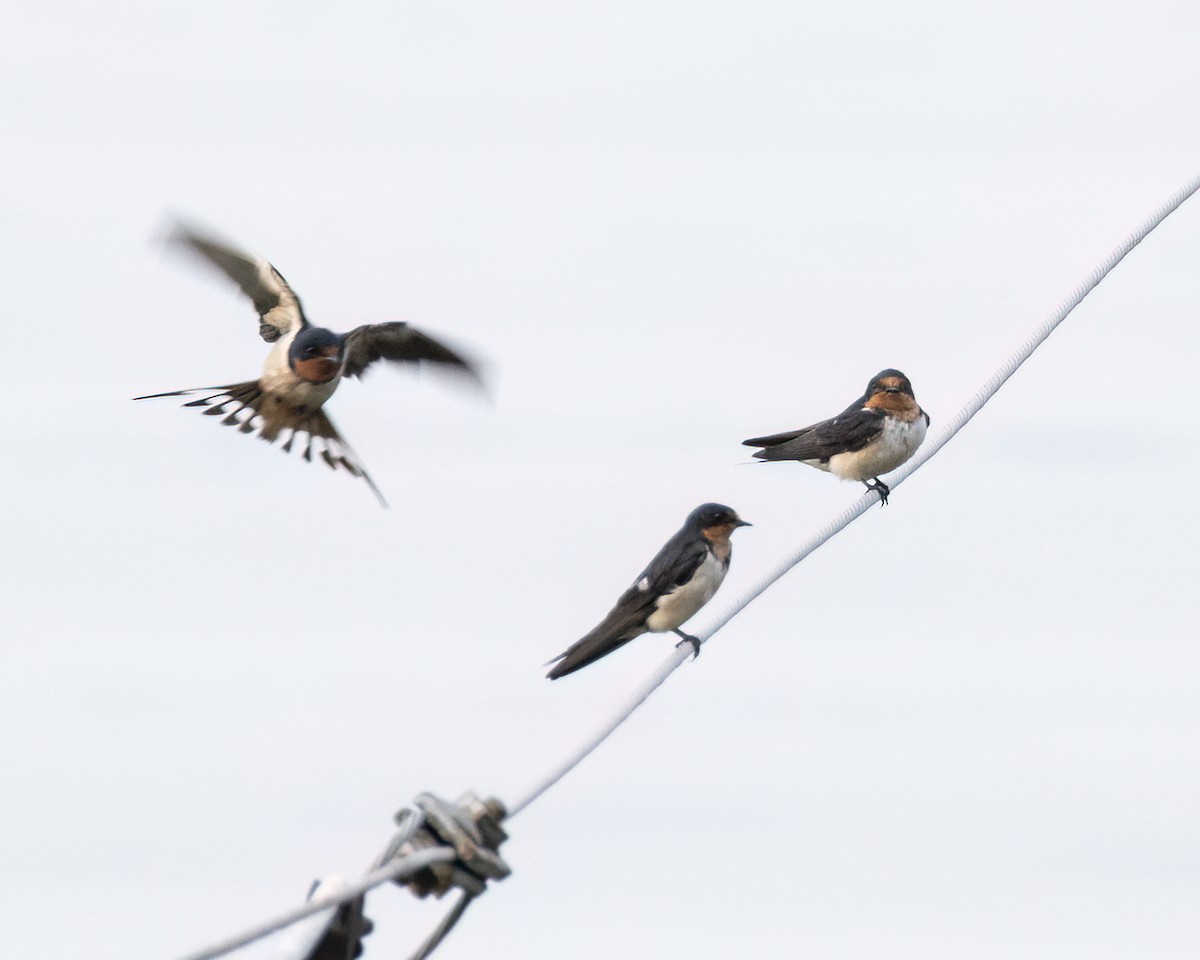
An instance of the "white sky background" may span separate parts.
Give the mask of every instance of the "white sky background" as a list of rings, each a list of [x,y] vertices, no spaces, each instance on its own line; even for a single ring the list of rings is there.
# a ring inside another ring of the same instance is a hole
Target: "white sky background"
[[[1198,6],[1182,2],[946,4],[384,3],[332,6],[236,2],[188,6],[123,3],[9,7],[0,26],[0,255],[8,389],[0,609],[0,926],[7,956],[170,959],[296,904],[315,876],[360,873],[391,834],[390,815],[419,792],[520,795],[670,651],[671,638],[649,637],[554,685],[538,666],[591,627],[696,503],[723,500],[756,525],[737,534],[733,568],[714,613],[862,490],[795,464],[750,465],[739,440],[836,414],[885,365],[904,369],[936,423],[943,421],[1119,240],[1198,169]],[[1193,199],[1123,263],[941,456],[734,620],[594,757],[510,824],[512,878],[490,889],[442,948],[439,957],[1193,957],[1200,930],[1200,800],[1196,397],[1200,201]],[[362,483],[282,455],[169,401],[132,404],[134,394],[255,377],[265,352],[250,305],[218,279],[154,243],[172,211],[196,219],[279,266],[316,322],[336,328],[403,318],[487,357],[495,396],[490,406],[430,378],[381,370],[340,390],[327,408],[393,503],[384,513]],[[388,888],[370,898],[367,957],[403,956],[445,909]]]

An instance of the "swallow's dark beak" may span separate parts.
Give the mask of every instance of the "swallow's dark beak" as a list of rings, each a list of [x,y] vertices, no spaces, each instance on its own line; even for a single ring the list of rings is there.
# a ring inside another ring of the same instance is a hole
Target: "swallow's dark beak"
[[[739,518],[735,523],[735,527],[746,527],[753,526],[753,524],[747,521],[742,520]]]

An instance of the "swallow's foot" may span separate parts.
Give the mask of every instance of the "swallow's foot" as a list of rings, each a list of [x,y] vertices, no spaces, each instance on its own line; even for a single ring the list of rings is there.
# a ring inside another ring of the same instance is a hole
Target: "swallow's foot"
[[[683,639],[675,646],[682,646],[685,642],[690,644],[693,649],[693,659],[697,658],[699,654],[701,645],[700,640],[694,636],[688,634],[676,628],[674,632]]]
[[[862,481],[867,488],[879,494],[882,507],[887,504],[890,491],[890,487],[878,478],[874,478],[870,481]]]
[[[263,340],[268,343],[272,343],[279,339],[282,333],[278,328],[271,324],[265,322],[260,324],[260,335]]]

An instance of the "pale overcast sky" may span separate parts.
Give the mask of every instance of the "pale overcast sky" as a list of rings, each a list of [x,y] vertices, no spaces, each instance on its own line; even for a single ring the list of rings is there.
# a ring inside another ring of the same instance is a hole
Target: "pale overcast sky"
[[[0,249],[9,382],[0,581],[0,932],[8,956],[171,960],[299,902],[314,877],[362,872],[391,833],[391,814],[423,790],[517,797],[669,654],[672,637],[650,636],[553,685],[539,666],[589,629],[696,504],[721,500],[756,524],[735,536],[732,573],[697,628],[863,489],[795,464],[750,464],[742,438],[797,427],[840,411],[881,367],[903,369],[936,424],[953,413],[1021,339],[1153,208],[1200,170],[1200,7],[1185,2],[797,3],[78,3],[9,6],[0,17]],[[1121,264],[979,417],[925,469],[740,615],[583,766],[510,823],[512,877],[488,890],[437,954],[442,958],[1186,958],[1200,941],[1200,685],[1196,395],[1200,201],[1194,199]],[[130,402],[138,394],[254,378],[266,352],[246,300],[157,241],[175,214],[200,222],[276,263],[323,326],[405,319],[487,357],[493,400],[485,404],[435,378],[382,370],[340,389],[327,408],[393,505],[383,512],[365,484],[238,435],[172,401]],[[367,957],[404,956],[445,908],[387,887],[368,899]]]

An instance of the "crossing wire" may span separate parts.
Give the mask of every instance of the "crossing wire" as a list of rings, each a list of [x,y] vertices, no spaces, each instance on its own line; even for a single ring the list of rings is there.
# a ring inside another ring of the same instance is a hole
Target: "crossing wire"
[[[916,455],[889,477],[888,486],[893,490],[919,469],[962,429],[1061,323],[1130,251],[1200,188],[1200,177],[1193,178],[1159,207],[1101,262],[1041,324],[1028,336],[955,415],[931,433]],[[423,865],[433,861],[454,859],[451,850],[425,851],[375,870],[337,895],[308,904],[207,949],[190,955],[182,960],[212,960],[310,915],[353,899],[374,887],[417,871],[416,859]],[[679,647],[647,678],[596,732],[534,784],[507,805],[507,821],[518,814],[585,759],[639,707],[691,654],[690,644]],[[823,544],[879,502],[877,493],[868,492],[817,530],[769,574],[730,605],[706,632],[696,635],[702,645],[762,593]],[[444,931],[440,928],[425,943],[430,949]],[[450,912],[460,915],[470,898],[466,898]]]
[[[410,876],[435,863],[448,863],[457,859],[453,849],[438,847],[417,852],[403,858],[399,858],[367,874],[355,883],[344,886],[336,895],[317,898],[274,918],[211,946],[187,955],[180,960],[214,960],[312,915],[339,906],[364,894],[374,887]]]

